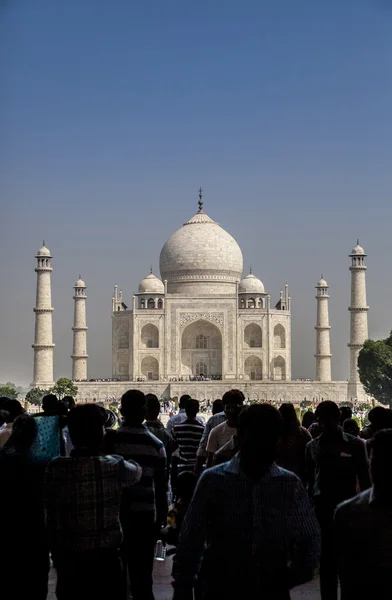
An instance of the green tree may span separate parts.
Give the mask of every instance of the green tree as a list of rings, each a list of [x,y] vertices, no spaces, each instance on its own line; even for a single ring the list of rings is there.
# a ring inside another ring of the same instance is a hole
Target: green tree
[[[363,385],[366,392],[382,404],[388,405],[392,408],[392,330],[389,337],[383,340],[374,341],[369,339],[365,341],[364,345],[359,354],[358,361],[358,369],[360,380]]]
[[[5,384],[0,384],[0,397],[6,397],[10,399],[17,399],[19,393],[16,388],[14,384],[10,382],[9,382]]]
[[[36,406],[41,406],[42,404],[42,400],[44,396],[50,393],[50,390],[47,390],[36,387],[28,391],[25,398],[27,402]]]
[[[54,394],[61,400],[64,396],[72,396],[74,399],[76,396],[78,391],[78,387],[68,378],[63,377],[58,379],[56,383],[50,391]]]

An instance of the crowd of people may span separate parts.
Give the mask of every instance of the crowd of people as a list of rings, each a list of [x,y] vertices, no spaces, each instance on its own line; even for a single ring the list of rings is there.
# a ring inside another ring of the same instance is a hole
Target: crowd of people
[[[50,563],[57,572],[56,593],[58,600],[126,600],[153,600],[153,566],[156,543],[173,546],[173,600],[289,600],[291,588],[311,580],[319,566],[321,600],[337,600],[339,580],[342,600],[369,598],[384,600],[391,597],[392,553],[392,411],[378,405],[369,412],[369,425],[360,430],[347,407],[341,409],[332,401],[323,401],[299,421],[293,404],[284,403],[278,409],[268,404],[245,405],[243,392],[231,389],[212,404],[212,415],[206,423],[199,417],[200,403],[187,395],[180,397],[179,410],[164,426],[159,417],[161,406],[157,396],[130,389],[121,399],[121,424],[113,430],[113,413],[95,404],[76,405],[71,397],[60,400],[51,394],[43,398],[43,412],[30,416],[18,401],[0,398],[0,508],[3,549],[1,594],[6,599],[46,600]]]

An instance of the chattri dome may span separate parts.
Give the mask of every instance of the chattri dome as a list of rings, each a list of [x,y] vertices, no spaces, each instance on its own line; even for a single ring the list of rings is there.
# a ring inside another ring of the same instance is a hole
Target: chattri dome
[[[243,259],[241,250],[234,238],[217,223],[210,218],[202,209],[202,202],[200,199],[198,212],[169,238],[162,248],[160,255],[160,271],[162,280],[168,280],[168,292],[195,293],[234,293],[236,283],[241,280],[243,265]]]
[[[257,278],[254,274],[250,273],[242,280],[239,286],[239,293],[253,293],[260,294],[265,293],[265,289],[263,284],[260,279]]]
[[[164,292],[164,285],[161,280],[152,273],[151,273],[140,282],[138,289],[138,293],[163,294]]]
[[[365,253],[364,249],[357,243],[357,244],[352,250],[351,254],[354,255],[364,255]]]
[[[45,242],[43,242],[43,246],[38,250],[36,256],[39,257],[51,257],[51,253],[49,249],[45,246]]]
[[[328,287],[328,285],[325,279],[322,277],[318,282],[316,287]]]

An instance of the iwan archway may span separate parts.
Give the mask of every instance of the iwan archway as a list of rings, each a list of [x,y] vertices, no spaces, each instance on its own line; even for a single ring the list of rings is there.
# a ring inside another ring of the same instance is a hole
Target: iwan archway
[[[182,334],[181,347],[181,375],[192,377],[218,377],[222,376],[222,336],[218,327],[207,321],[203,320],[199,320],[186,327]]]

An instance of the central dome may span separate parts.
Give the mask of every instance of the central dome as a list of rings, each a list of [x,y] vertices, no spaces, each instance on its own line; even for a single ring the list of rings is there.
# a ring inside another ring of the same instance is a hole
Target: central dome
[[[189,293],[198,294],[235,293],[236,283],[241,279],[243,267],[243,259],[241,250],[234,238],[200,208],[198,212],[169,238],[162,248],[160,256],[160,269],[162,281],[168,280],[168,293]]]

